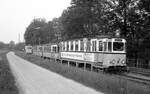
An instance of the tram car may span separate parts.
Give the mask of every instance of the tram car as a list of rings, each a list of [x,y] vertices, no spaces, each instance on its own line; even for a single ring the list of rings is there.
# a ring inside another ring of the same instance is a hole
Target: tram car
[[[85,38],[73,40],[67,41],[62,41],[61,44],[61,49],[60,53],[61,55],[61,59],[63,59],[71,61],[81,62],[89,64],[92,66],[100,68],[106,70],[120,70],[125,71],[126,69],[126,45],[126,40],[122,38],[116,38],[102,37],[98,37],[96,38]]]
[[[41,57],[43,56],[43,50],[44,46],[40,45],[35,45],[37,46],[33,46],[33,54]]]
[[[57,43],[53,43],[49,44],[43,45],[43,58],[56,59],[54,60],[59,59],[60,59],[59,46],[59,44]]]
[[[32,46],[25,46],[25,52],[28,54],[32,54],[33,50],[32,52]]]
[[[59,43],[48,44],[41,46],[40,45],[41,49],[38,53],[40,53],[41,54],[37,54],[42,57],[49,58],[57,59],[61,61],[65,61],[88,64],[92,66],[93,67],[99,68],[105,70],[112,70],[127,71],[126,58],[126,40],[122,38],[115,37],[111,37],[101,36],[102,37],[90,38],[86,38],[76,39],[72,40],[62,41]],[[34,49],[33,51],[35,51]]]

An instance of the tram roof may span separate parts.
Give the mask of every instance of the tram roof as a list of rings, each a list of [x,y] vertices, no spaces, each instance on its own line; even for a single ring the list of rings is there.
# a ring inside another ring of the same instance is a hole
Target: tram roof
[[[123,37],[119,37],[107,35],[98,35],[100,36],[90,37],[86,37],[73,39],[66,40],[62,40],[61,42],[64,41],[71,41],[84,39],[103,39],[107,38],[110,39],[114,38],[118,38],[125,39]]]

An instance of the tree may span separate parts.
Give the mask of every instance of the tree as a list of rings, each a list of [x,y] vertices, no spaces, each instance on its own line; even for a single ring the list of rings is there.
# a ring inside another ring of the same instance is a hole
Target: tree
[[[14,49],[15,45],[15,42],[14,41],[10,41],[9,43],[9,47],[10,49]]]
[[[16,43],[15,48],[16,50],[20,50],[20,51],[24,50],[25,46],[25,43],[21,42],[17,44]]]
[[[63,25],[64,31],[63,33],[67,38],[68,39],[91,36],[95,36],[99,34],[108,32],[109,30],[108,26],[107,28],[107,22],[108,24],[106,17],[105,19],[105,14],[104,14],[107,9],[108,9],[107,4],[108,6],[107,0],[72,0],[71,5],[73,6],[69,7],[68,8],[68,9],[64,11],[61,17]]]
[[[42,39],[41,35],[41,31],[42,27],[43,27],[47,24],[46,23],[45,19],[37,18],[39,19],[34,19],[27,28],[24,35],[25,40],[25,44],[28,45],[30,44],[31,45],[39,44],[42,40],[40,39]]]
[[[6,48],[6,44],[2,42],[0,42],[0,49],[5,48]]]

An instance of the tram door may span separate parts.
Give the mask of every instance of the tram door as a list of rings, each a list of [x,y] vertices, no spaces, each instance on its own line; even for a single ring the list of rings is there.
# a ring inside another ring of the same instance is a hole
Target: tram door
[[[92,39],[91,42],[91,52],[94,53],[94,61],[96,66],[102,66],[103,62],[104,55],[103,54],[103,42],[99,40],[95,39]]]
[[[96,44],[97,46],[97,40],[96,39],[92,39],[91,42],[92,46],[91,44],[91,52],[96,52],[97,48]]]

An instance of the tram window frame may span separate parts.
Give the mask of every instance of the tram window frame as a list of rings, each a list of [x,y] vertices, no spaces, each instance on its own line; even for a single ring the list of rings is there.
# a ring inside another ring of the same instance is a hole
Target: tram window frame
[[[47,45],[47,52],[49,52],[49,47]]]
[[[71,51],[71,41],[68,42],[69,46],[69,50],[67,51]]]
[[[50,47],[52,48],[52,51],[50,52],[54,52],[54,46]]]
[[[73,51],[75,51],[75,41],[73,41]]]
[[[84,41],[82,40],[80,40],[80,51],[84,51]]]
[[[66,51],[67,51],[67,42],[64,42],[65,49],[63,50]]]
[[[73,41],[70,41],[70,51],[73,51],[74,49]]]
[[[54,52],[58,52],[58,46],[54,46],[55,49]]]
[[[44,46],[44,52],[47,52],[47,46]]]
[[[66,51],[66,46],[64,41],[62,47],[63,45],[63,51]]]
[[[111,52],[112,52],[112,42],[108,42],[108,51]]]
[[[113,51],[116,52],[118,51],[119,52],[125,51],[124,45],[126,44],[122,42],[113,42]],[[116,46],[116,43],[118,43],[120,45],[122,44],[122,47],[120,46],[122,48],[116,49],[117,47],[119,47],[119,46]],[[116,48],[115,48],[116,47]],[[121,50],[122,49],[122,50]]]
[[[69,42],[67,42],[67,50],[65,51],[69,51]]]
[[[53,46],[51,44],[51,52],[53,52]]]
[[[124,50],[126,53],[127,49],[127,44],[128,43],[124,42]]]
[[[57,47],[57,52],[61,51],[60,50],[60,47],[58,45]]]
[[[92,41],[92,46],[91,44],[92,50],[91,48],[92,52],[96,52],[97,50],[97,40],[92,40],[91,43]]]
[[[75,42],[75,51],[78,51],[79,47],[79,41],[77,39]]]
[[[102,52],[103,50],[103,43],[104,42],[100,41],[98,43],[98,51]],[[100,48],[101,46],[101,50]],[[101,45],[100,46],[100,44],[101,44]]]
[[[61,51],[64,51],[64,42],[61,42]]]
[[[55,45],[52,45],[51,48],[51,52],[57,52],[58,51],[57,48],[59,46]]]
[[[49,52],[51,52],[51,48],[52,47],[48,46]]]
[[[107,49],[107,42],[103,42],[103,51],[105,51],[106,53]]]
[[[40,51],[42,51],[42,47],[40,45],[39,50]]]
[[[57,48],[58,47],[54,46],[54,52],[57,52]]]
[[[87,42],[86,46],[87,44],[86,51],[89,52],[90,52],[91,43],[89,38],[88,40]]]

